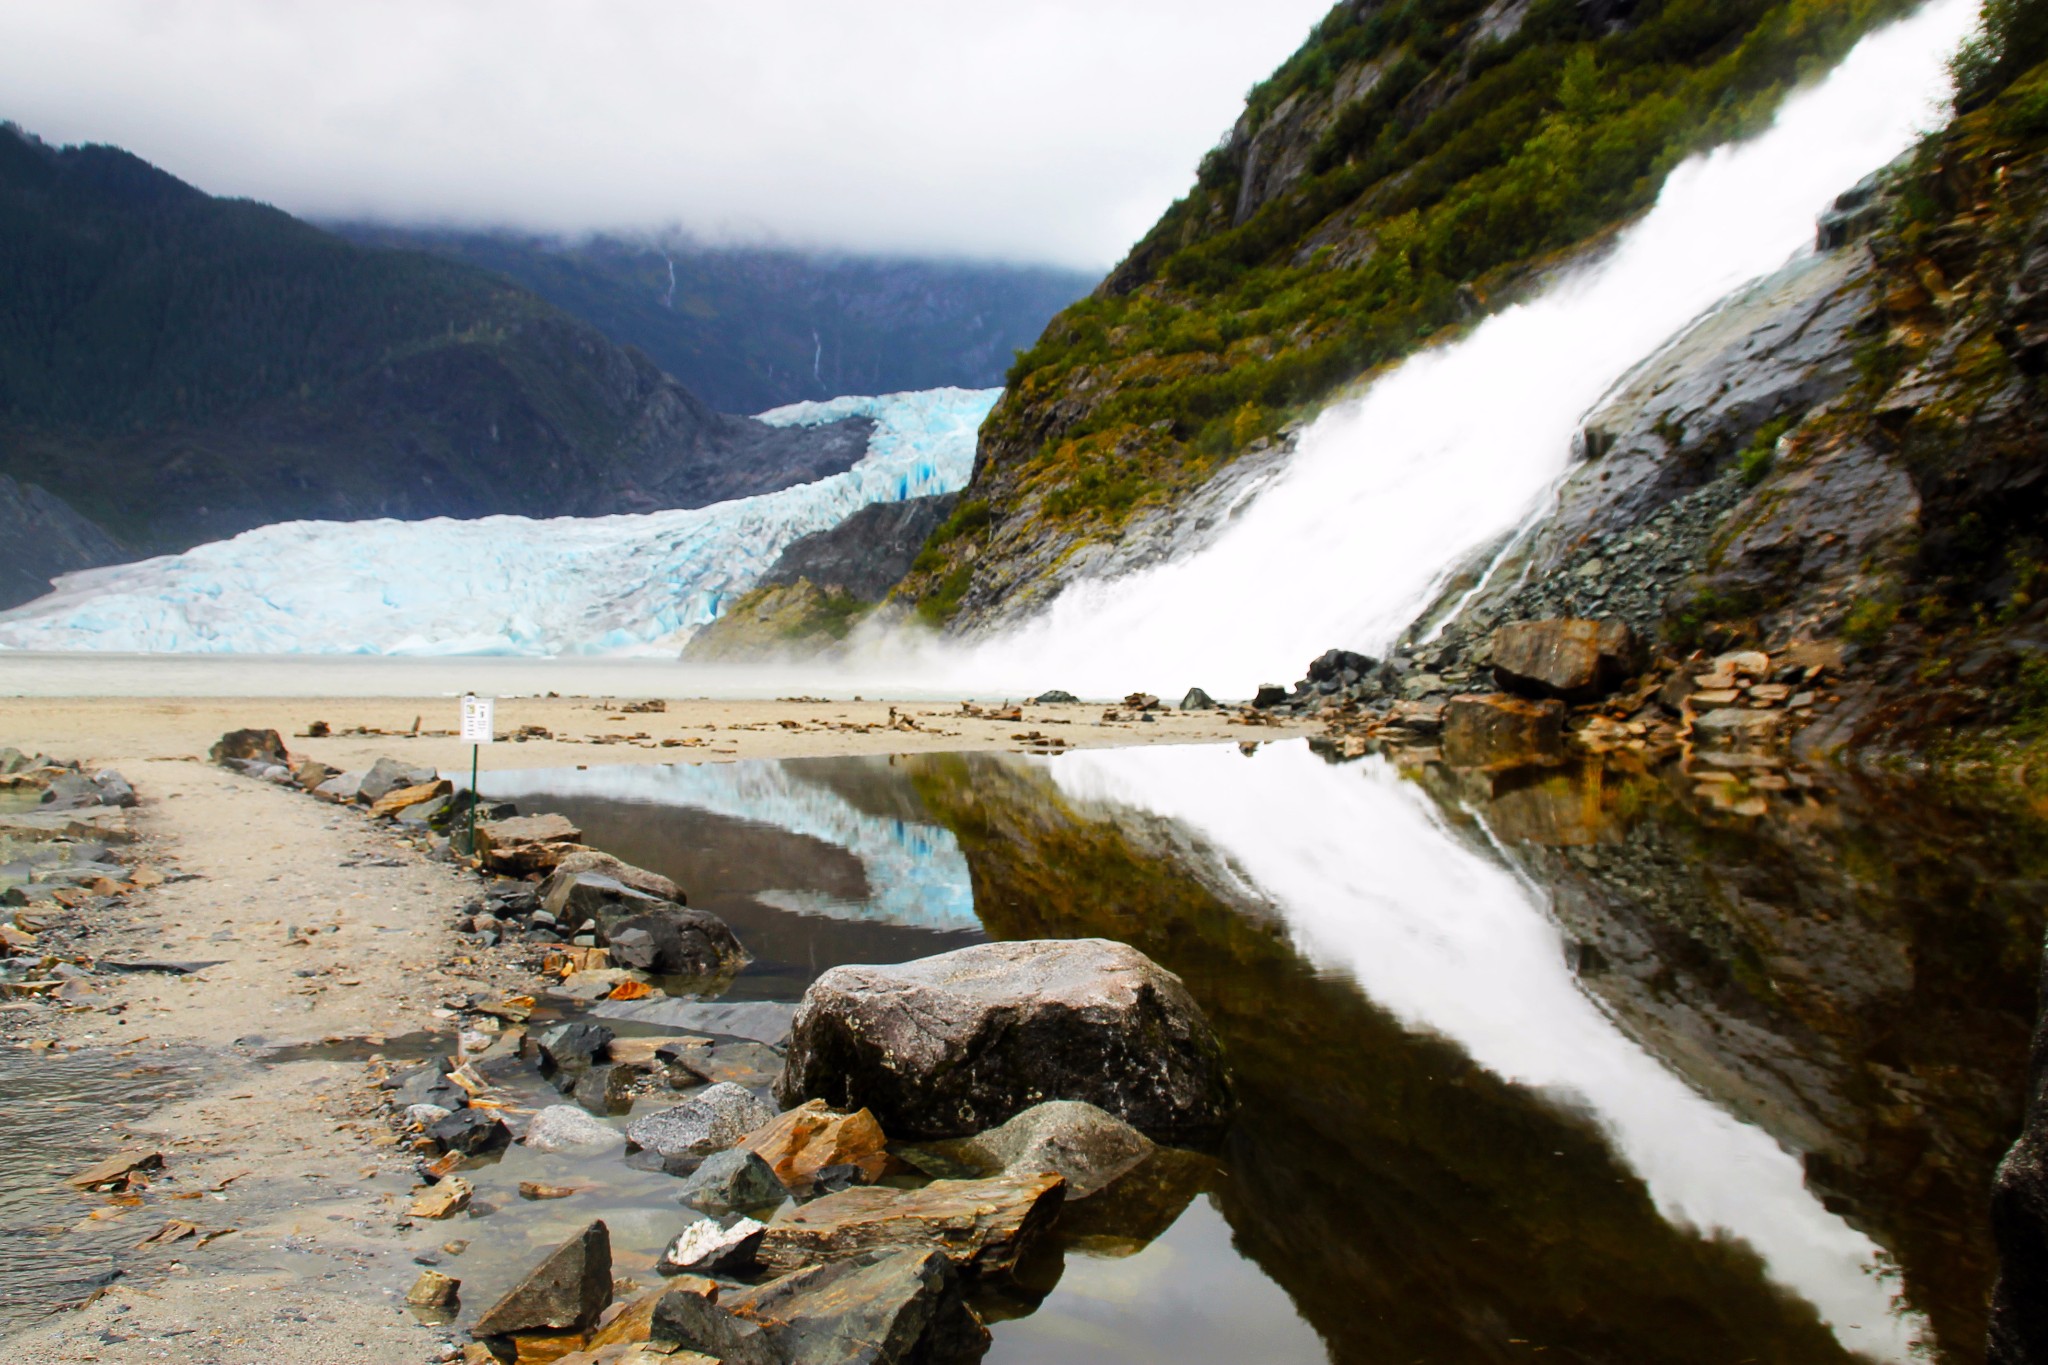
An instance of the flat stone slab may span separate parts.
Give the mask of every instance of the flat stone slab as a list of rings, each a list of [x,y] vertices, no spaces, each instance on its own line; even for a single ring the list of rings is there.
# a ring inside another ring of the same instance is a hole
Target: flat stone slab
[[[627,1002],[602,1001],[589,1012],[596,1016],[675,1029],[679,1031],[745,1039],[779,1047],[788,1040],[796,1004],[763,1001],[722,1004],[666,999],[650,999]]]
[[[877,1251],[938,1249],[964,1271],[987,1276],[1012,1271],[1020,1255],[1056,1218],[1065,1194],[1065,1180],[1055,1172],[1035,1172],[977,1180],[936,1181],[914,1192],[874,1186],[854,1187],[787,1211],[768,1226],[759,1249],[759,1261],[771,1270],[785,1271]]]

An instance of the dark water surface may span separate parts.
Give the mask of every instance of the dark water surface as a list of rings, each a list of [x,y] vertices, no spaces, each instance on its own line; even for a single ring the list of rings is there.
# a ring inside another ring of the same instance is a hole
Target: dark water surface
[[[191,1058],[158,1050],[92,1049],[58,1052],[35,1052],[0,1048],[0,1336],[26,1325],[108,1282],[137,1240],[155,1227],[140,1217],[93,1220],[88,1215],[110,1207],[105,1196],[81,1194],[62,1185],[61,1180],[111,1153],[106,1132],[111,1123],[140,1118],[177,1095],[189,1082]]]
[[[1188,1163],[1173,1180],[1110,1205],[1070,1205],[1053,1252],[988,1299],[998,1362],[1411,1361],[1795,1362],[1979,1358],[1992,1259],[1984,1226],[1989,1173],[2017,1127],[2048,876],[2048,852],[2033,818],[1987,801],[1887,784],[1770,795],[1765,815],[1726,814],[1682,776],[1596,766],[1507,779],[1367,758],[1338,764],[1293,741],[1242,754],[1233,746],[1097,751],[1046,759],[953,755],[495,774],[485,790],[576,819],[589,842],[672,877],[736,928],[758,959],[724,998],[789,1001],[830,965],[911,959],[988,938],[1103,936],[1130,942],[1184,977],[1226,1044],[1243,1106],[1218,1161]],[[495,1231],[463,1258],[480,1306],[545,1244],[601,1212],[631,1263],[675,1236],[684,1220],[667,1177],[515,1151],[472,1178]],[[600,1186],[578,1198],[530,1205],[509,1195],[517,1179]]]

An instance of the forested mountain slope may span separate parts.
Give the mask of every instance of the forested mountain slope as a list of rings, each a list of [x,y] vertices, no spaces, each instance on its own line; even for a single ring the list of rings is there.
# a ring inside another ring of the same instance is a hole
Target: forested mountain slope
[[[11,127],[0,129],[0,473],[59,497],[134,554],[175,550],[283,519],[582,514],[693,506],[798,483],[847,467],[864,452],[866,424],[780,429],[716,412],[646,358],[498,276],[423,253],[359,247],[259,203],[213,198],[115,147],[50,147]]]
[[[849,394],[880,394],[948,387],[987,388],[999,384],[1016,351],[1029,347],[1055,312],[1092,289],[1096,276],[1058,268],[930,259],[849,256],[778,249],[704,245],[668,236],[598,235],[574,241],[516,233],[422,229],[338,223],[332,230],[354,241],[415,249],[462,260],[501,274],[603,331],[614,342],[643,349],[662,369],[724,411],[755,412],[792,402]]]

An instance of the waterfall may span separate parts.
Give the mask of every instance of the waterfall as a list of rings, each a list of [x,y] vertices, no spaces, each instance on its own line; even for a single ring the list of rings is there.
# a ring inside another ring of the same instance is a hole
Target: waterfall
[[[1415,355],[1358,397],[1327,409],[1303,432],[1289,468],[1204,550],[1118,579],[1074,582],[1039,616],[951,661],[948,682],[989,691],[1057,685],[1091,695],[1116,695],[1140,686],[1167,696],[1195,684],[1227,696],[1247,696],[1259,682],[1295,680],[1311,658],[1333,645],[1381,653],[1422,610],[1453,566],[1544,508],[1571,461],[1572,436],[1591,407],[1639,361],[1739,286],[1771,272],[1812,243],[1816,217],[1840,191],[1897,157],[1937,121],[1948,90],[1945,59],[1976,20],[1975,0],[1933,0],[1911,17],[1866,36],[1828,76],[1787,99],[1766,133],[1689,159],[1670,174],[1653,208],[1622,235],[1606,258],[1485,321],[1458,342]]]

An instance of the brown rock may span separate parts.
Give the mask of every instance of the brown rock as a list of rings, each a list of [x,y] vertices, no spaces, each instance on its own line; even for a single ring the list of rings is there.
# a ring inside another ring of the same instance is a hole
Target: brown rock
[[[125,1185],[134,1174],[162,1169],[164,1163],[162,1153],[154,1149],[132,1149],[117,1154],[94,1164],[65,1179],[65,1184],[77,1189],[88,1190],[115,1183]]]
[[[460,1286],[459,1280],[430,1269],[422,1272],[406,1296],[407,1303],[416,1307],[431,1308],[453,1308],[457,1303]]]
[[[725,1299],[732,1312],[760,1325],[783,1365],[838,1365],[855,1360],[873,1365],[959,1365],[980,1359],[990,1345],[990,1336],[964,1298],[962,1276],[950,1260],[938,1251],[921,1248],[838,1261],[802,1270]]]
[[[510,875],[521,876],[531,872],[551,872],[563,858],[582,850],[580,830],[564,817],[554,814],[542,814],[481,823],[476,827],[477,854],[487,868]]]
[[[312,791],[331,778],[339,775],[339,771],[317,760],[308,759],[298,764],[293,770],[293,781],[304,790]]]
[[[1563,703],[1555,699],[1536,701],[1495,693],[1458,695],[1446,702],[1442,746],[1444,761],[1453,767],[1496,769],[1558,762],[1562,756]]]
[[[1054,1221],[1065,1194],[1065,1179],[1049,1171],[976,1180],[936,1181],[914,1192],[874,1186],[854,1187],[798,1207],[770,1223],[759,1249],[759,1261],[771,1269],[786,1270],[874,1251],[936,1247],[964,1271],[993,1275],[1013,1269],[1021,1252]]]
[[[1503,690],[1535,697],[1553,697],[1576,702],[1593,700],[1612,690],[1634,672],[1639,664],[1638,648],[1629,626],[1618,620],[1555,619],[1504,624],[1493,633],[1490,652],[1496,681]]]
[[[392,816],[409,807],[453,794],[453,784],[445,778],[430,782],[396,789],[375,801],[370,807],[368,813],[371,818]]]
[[[410,1205],[409,1214],[414,1217],[438,1219],[449,1217],[467,1207],[473,1195],[473,1188],[459,1176],[450,1175],[416,1196]]]
[[[244,729],[226,733],[209,750],[209,759],[217,764],[233,760],[261,760],[283,766],[288,764],[288,757],[280,735],[275,729]]]
[[[568,1239],[477,1320],[472,1330],[479,1337],[507,1335],[539,1331],[586,1331],[609,1303],[612,1291],[611,1252],[607,1225],[600,1219]]]
[[[870,1184],[881,1176],[889,1161],[883,1129],[867,1108],[851,1114],[833,1113],[823,1100],[814,1100],[784,1113],[740,1144],[764,1158],[783,1184],[794,1190],[806,1190],[814,1181],[818,1171],[831,1165],[856,1164]]]

